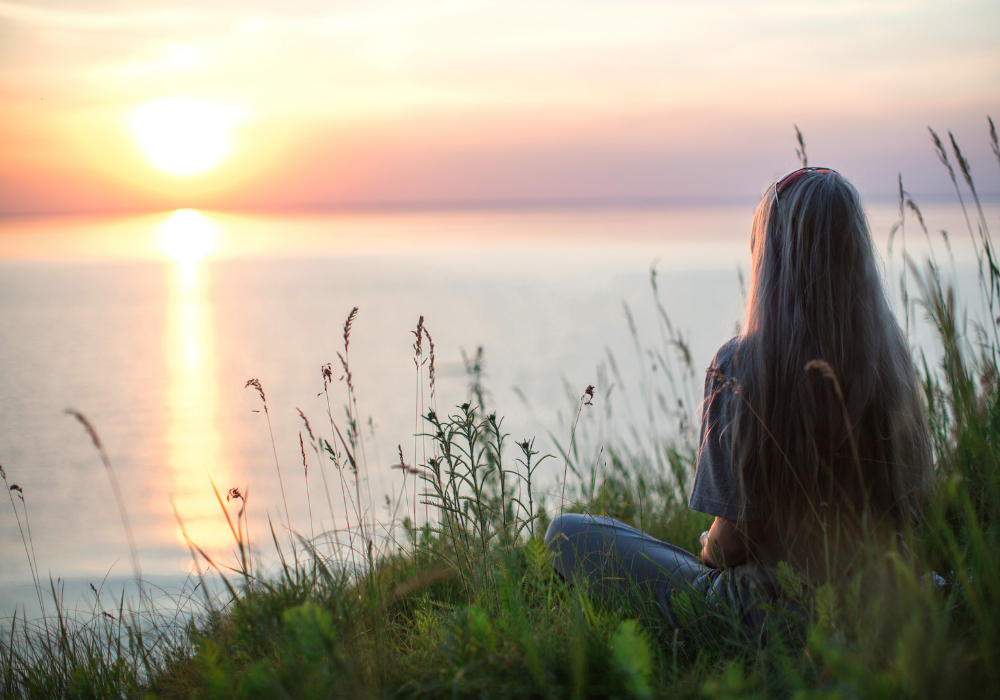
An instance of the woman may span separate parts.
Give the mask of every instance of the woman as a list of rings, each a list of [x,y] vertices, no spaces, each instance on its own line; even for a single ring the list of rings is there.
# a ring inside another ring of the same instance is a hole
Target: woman
[[[804,167],[785,176],[766,192],[755,214],[751,238],[752,270],[743,333],[720,347],[707,373],[697,466],[689,507],[716,517],[709,531],[703,534],[700,557],[606,517],[564,514],[554,520],[546,535],[558,571],[569,580],[587,577],[591,592],[605,599],[650,596],[669,617],[672,591],[692,590],[753,620],[758,614],[755,598],[776,596],[774,568],[786,560],[804,577],[815,582],[837,579],[850,570],[866,542],[887,543],[920,517],[922,494],[932,464],[921,400],[908,346],[886,298],[867,221],[856,189],[833,169]]]

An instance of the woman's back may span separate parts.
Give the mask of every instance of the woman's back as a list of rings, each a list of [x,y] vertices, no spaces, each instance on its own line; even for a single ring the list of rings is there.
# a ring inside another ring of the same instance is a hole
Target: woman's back
[[[930,467],[929,446],[915,374],[907,343],[886,299],[867,222],[857,191],[834,170],[803,168],[780,181],[756,210],[751,243],[753,263],[744,329],[720,378],[733,392],[726,404],[732,475],[742,497],[741,510],[754,512],[766,534],[762,549],[767,558],[784,555],[812,574],[833,574],[849,567],[860,539],[880,532],[896,532],[919,517],[923,486]]]

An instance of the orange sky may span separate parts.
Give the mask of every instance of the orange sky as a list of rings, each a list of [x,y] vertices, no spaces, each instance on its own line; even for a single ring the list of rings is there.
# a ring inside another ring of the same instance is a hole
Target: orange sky
[[[826,2],[508,1],[236,2],[60,0],[0,2],[0,213],[166,209],[184,206],[277,209],[330,206],[560,201],[753,199],[771,178],[795,166],[793,122],[805,132],[811,161],[837,167],[873,196],[891,195],[899,170],[913,193],[945,193],[948,187],[927,140],[926,125],[953,130],[968,152],[982,190],[1000,192],[1000,176],[986,144],[986,114],[1000,119],[1000,6],[995,2]]]

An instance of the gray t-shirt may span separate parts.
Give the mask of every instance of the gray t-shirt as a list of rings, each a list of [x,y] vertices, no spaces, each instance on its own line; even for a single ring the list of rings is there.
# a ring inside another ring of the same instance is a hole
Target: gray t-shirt
[[[703,406],[703,414],[696,465],[696,474],[689,503],[690,509],[731,520],[753,521],[760,519],[755,507],[748,503],[741,514],[741,494],[733,476],[729,426],[731,419],[728,403],[734,399],[734,392],[725,380],[718,379],[711,372],[706,376]],[[738,338],[732,338],[718,350],[710,366],[731,380],[733,357],[738,344]]]

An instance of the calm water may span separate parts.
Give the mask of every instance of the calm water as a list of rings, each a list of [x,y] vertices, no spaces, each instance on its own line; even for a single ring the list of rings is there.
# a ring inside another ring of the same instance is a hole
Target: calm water
[[[345,395],[336,353],[343,351],[343,324],[353,306],[360,308],[351,336],[350,359],[365,436],[371,498],[377,520],[388,523],[400,491],[397,444],[408,463],[414,460],[417,406],[447,410],[467,399],[461,351],[485,347],[487,386],[513,440],[537,435],[542,451],[554,451],[547,431],[566,441],[572,399],[597,380],[598,366],[612,353],[623,377],[613,393],[616,420],[627,423],[640,394],[640,366],[622,306],[628,303],[644,344],[655,345],[659,337],[649,281],[649,266],[657,259],[661,300],[691,345],[696,368],[705,367],[716,347],[731,335],[741,310],[737,266],[745,268],[752,207],[603,211],[432,213],[264,217],[188,212],[110,219],[17,219],[0,221],[0,459],[10,482],[23,487],[40,572],[67,580],[70,596],[88,583],[131,576],[127,544],[109,480],[90,440],[64,408],[83,411],[100,433],[117,475],[135,533],[144,577],[176,585],[193,568],[171,502],[195,542],[224,556],[232,541],[211,486],[249,490],[250,534],[268,552],[267,519],[284,520],[266,417],[257,394],[243,385],[258,377],[265,391],[293,529],[307,535],[345,526],[339,483],[328,464],[333,513],[327,500],[315,456],[310,452],[311,524],[299,442],[301,408],[317,430],[329,426],[320,367],[334,363],[333,413],[342,424]],[[9,505],[0,507],[0,616],[34,597],[18,524]],[[421,314],[435,342],[437,381],[433,404],[425,378],[419,391],[411,334]],[[967,235],[954,237],[955,270],[962,283],[975,282]],[[944,207],[924,212],[932,228],[961,231],[961,213]],[[895,208],[872,207],[873,234],[883,248]],[[544,483],[554,491],[563,465],[551,459]],[[886,265],[894,293],[900,267],[897,249]],[[909,245],[919,252],[914,224]],[[915,345],[928,337],[918,328]]]

